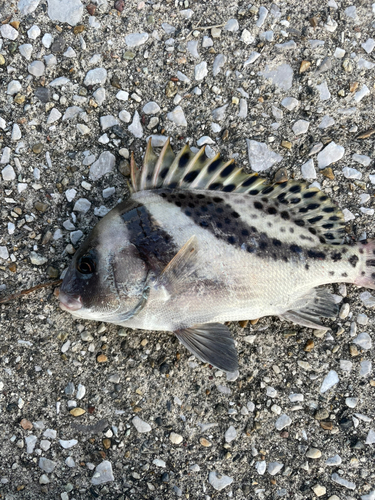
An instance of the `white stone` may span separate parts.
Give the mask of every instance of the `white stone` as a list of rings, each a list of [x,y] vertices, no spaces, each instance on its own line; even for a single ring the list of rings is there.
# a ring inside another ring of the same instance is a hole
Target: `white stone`
[[[304,120],[298,120],[293,124],[292,129],[295,135],[297,135],[297,136],[305,133],[308,131],[310,123],[308,121]]]
[[[308,179],[316,179],[317,176],[315,168],[313,159],[309,159],[305,164],[301,166],[301,169],[302,177],[307,180]]]
[[[116,94],[116,98],[121,101],[128,101],[129,95],[129,93],[125,91],[121,90]]]
[[[4,181],[11,181],[15,179],[16,177],[15,171],[11,165],[7,165],[2,171],[2,177]]]
[[[320,97],[320,101],[324,101],[330,99],[331,95],[328,88],[326,80],[319,85],[316,85],[316,89],[319,91]]]
[[[75,117],[80,113],[84,111],[83,108],[82,108],[78,106],[72,106],[67,108],[62,118],[62,121],[73,119]]]
[[[69,58],[75,58],[77,55],[73,48],[72,47],[68,47],[66,51],[63,54],[64,57]]]
[[[337,47],[335,50],[334,54],[333,54],[335,58],[341,58],[339,59],[343,58],[346,52],[344,49]]]
[[[362,173],[357,170],[353,168],[348,167],[344,167],[342,171],[345,178],[352,179],[358,179],[358,180],[362,178]]]
[[[292,422],[291,418],[288,415],[284,414],[283,414],[276,420],[275,425],[276,429],[279,431],[290,425]]]
[[[345,404],[350,408],[355,408],[358,402],[358,398],[353,397],[349,397],[345,399]]]
[[[167,115],[167,119],[173,122],[177,125],[186,127],[187,126],[187,122],[185,117],[184,112],[181,106],[177,106],[173,111],[168,113]]]
[[[300,402],[304,401],[304,395],[300,393],[293,393],[289,395],[289,400],[294,403],[296,402]]]
[[[162,23],[162,25],[161,25],[164,31],[169,35],[173,35],[175,33],[176,29],[175,27],[170,24],[165,22],[166,23]]]
[[[97,85],[95,84],[103,85],[105,84],[107,77],[107,72],[105,68],[95,68],[91,70],[88,71],[85,77],[84,81],[84,85],[88,86],[91,85]]]
[[[83,234],[84,233],[80,230],[75,230],[77,231],[72,231],[70,234],[70,240],[73,245],[76,245],[81,238],[82,238]]]
[[[131,115],[128,111],[124,110],[123,110],[119,112],[119,119],[124,122],[127,123],[129,123],[131,120]]]
[[[246,139],[247,144],[248,148],[248,153],[250,165],[252,169],[256,172],[267,170],[277,163],[283,159],[283,157],[269,149],[267,144],[248,139]]]
[[[191,40],[187,42],[187,49],[190,54],[195,58],[199,58],[198,45],[198,40]]]
[[[179,13],[183,19],[191,19],[194,13],[192,9],[183,9],[185,10],[181,10]]]
[[[69,449],[79,443],[78,442],[76,439],[64,440],[60,439],[59,442],[61,446],[65,449]]]
[[[272,476],[276,475],[284,466],[285,465],[279,462],[270,462],[268,466],[268,473]]]
[[[106,460],[102,462],[96,467],[95,472],[90,482],[94,485],[98,485],[109,482],[114,481],[114,475],[113,477],[112,467],[111,463],[107,460]]]
[[[189,83],[190,81],[190,79],[184,74],[180,71],[177,71],[176,75],[179,80],[185,83]]]
[[[345,154],[345,150],[343,146],[337,145],[333,140],[317,155],[318,165],[319,169],[323,169],[331,164],[336,162],[342,158]]]
[[[156,102],[153,101],[147,102],[143,108],[143,112],[148,115],[152,115],[156,114],[160,112],[160,107]]]
[[[34,61],[28,65],[28,72],[32,75],[36,77],[39,77],[43,75],[45,71],[45,66],[43,62],[39,61]]]
[[[81,0],[48,0],[48,15],[52,21],[58,21],[62,23],[68,23],[69,25],[74,26],[81,21],[83,14],[83,5]]]
[[[365,155],[362,155],[354,153],[352,156],[352,159],[357,162],[365,166],[369,166],[371,162],[372,161],[370,157]]]
[[[143,129],[141,124],[140,117],[138,111],[135,111],[131,125],[129,125],[128,130],[137,138],[141,138],[143,135]]]
[[[142,420],[137,416],[136,416],[132,419],[132,423],[136,429],[139,433],[144,433],[149,432],[152,430],[151,425],[146,422]]]
[[[30,60],[32,54],[33,46],[30,44],[24,44],[19,46],[19,51],[22,56],[27,60]]]
[[[19,0],[18,5],[18,9],[21,15],[24,16],[28,14],[30,14],[35,11],[39,4],[40,0]]]
[[[296,44],[294,41],[295,40],[290,40],[286,42],[281,44],[276,44],[275,47],[278,51],[285,51],[293,49],[295,49],[297,45]]]
[[[8,164],[10,160],[10,156],[11,150],[9,147],[4,147],[0,161],[0,164]]]
[[[91,132],[90,128],[87,125],[83,124],[77,124],[77,130],[83,135],[89,135]]]
[[[239,30],[239,24],[237,20],[238,19],[231,18],[233,19],[229,19],[225,25],[224,28],[226,31],[235,32]]]
[[[265,472],[267,467],[266,461],[258,461],[255,463],[255,467],[259,475],[264,475]]]
[[[356,92],[354,96],[354,100],[357,102],[359,102],[366,96],[370,94],[370,91],[368,87],[364,84],[363,85],[360,91]]]
[[[266,7],[262,6],[259,9],[258,15],[258,19],[256,23],[256,25],[258,28],[262,26],[264,23],[269,11],[268,10]]]
[[[22,86],[20,82],[17,80],[13,80],[8,84],[7,89],[7,94],[10,95],[14,95],[18,93],[22,90]]]
[[[5,260],[9,258],[9,253],[6,246],[0,246],[0,259],[1,259]]]
[[[341,464],[342,462],[342,460],[340,456],[338,455],[336,455],[329,458],[325,461],[325,464],[328,466],[337,466]]]
[[[206,36],[203,36],[202,45],[203,48],[207,48],[213,46],[213,41],[210,37]]]
[[[319,125],[320,130],[321,129],[325,129],[335,124],[335,120],[331,117],[329,115],[325,115],[322,119]]]
[[[17,39],[19,34],[18,31],[9,24],[2,24],[0,28],[0,33],[3,38],[11,40],[15,40]]]
[[[261,71],[260,74],[265,78],[271,80],[273,84],[280,88],[280,89],[285,91],[291,88],[293,83],[293,69],[289,64],[283,63],[275,67],[270,67],[267,65],[264,71]]]
[[[255,41],[255,37],[246,29],[244,29],[241,35],[241,40],[247,45],[251,44]]]
[[[25,437],[26,451],[29,454],[33,453],[37,441],[37,437],[35,435],[32,435]]]
[[[339,381],[339,378],[337,372],[331,369],[324,379],[320,389],[320,393],[322,394],[326,392],[336,385]]]
[[[154,459],[152,463],[157,466],[160,467],[165,468],[166,466],[166,464],[164,460],[158,459]]]
[[[375,500],[375,490],[371,491],[369,494],[363,495],[361,496],[361,500]],[[373,4],[373,9],[374,11],[374,6],[375,4]]]
[[[68,202],[71,202],[75,197],[77,193],[77,191],[73,188],[69,189],[65,192],[65,194],[66,198]]]
[[[147,140],[151,139],[151,143],[152,147],[163,147],[168,137],[161,135],[157,134],[153,134],[148,137]]]
[[[149,37],[148,33],[133,33],[131,34],[130,34],[125,37],[125,42],[128,48],[136,47],[142,45],[147,41]]]
[[[209,474],[209,482],[215,490],[220,491],[231,484],[232,484],[233,480],[233,478],[225,475],[219,476],[218,476],[216,471],[211,471]]]
[[[355,483],[353,483],[342,478],[336,473],[333,473],[331,477],[333,482],[334,482],[346,488],[351,490],[355,490],[356,488],[356,487]]]
[[[237,432],[234,426],[230,426],[226,432],[225,435],[225,440],[228,444],[237,438]]]
[[[5,130],[6,126],[6,121],[2,118],[0,116],[0,129]]]
[[[238,116],[239,118],[243,119],[247,118],[248,112],[248,107],[247,100],[243,98],[240,99],[240,100]]]
[[[293,97],[286,97],[281,101],[281,105],[290,111],[292,111],[298,107],[300,103],[300,101]],[[280,118],[275,118],[278,119]]]
[[[253,51],[248,58],[244,63],[243,66],[244,68],[251,64],[252,64],[259,58],[261,54],[259,52],[255,51]]]
[[[344,12],[345,12],[346,16],[354,20],[357,20],[357,17],[356,6],[352,5],[348,7],[347,7]]]
[[[106,199],[114,195],[116,190],[115,191],[115,187],[107,187],[109,188],[105,188],[102,193],[104,199]]]
[[[181,435],[174,432],[171,432],[169,436],[170,441],[174,444],[179,444],[183,441],[183,437]]]
[[[13,141],[18,141],[20,138],[21,140],[22,134],[20,128],[18,124],[14,124],[12,128],[11,139]]]
[[[72,468],[76,466],[75,462],[73,458],[73,457],[70,456],[66,458],[65,463],[68,467]]]
[[[371,38],[370,37],[367,41],[361,44],[362,48],[369,54],[372,52],[375,46],[375,40]]]
[[[101,116],[100,119],[100,124],[103,131],[116,125],[119,125],[119,120],[112,115],[107,115],[105,116]]]
[[[215,144],[215,140],[214,142],[209,136],[202,136],[199,140],[198,138],[197,145],[200,147],[207,144]]]
[[[44,56],[45,65],[48,67],[53,67],[53,66],[57,65],[57,59],[53,54],[49,54],[51,55]],[[63,79],[66,77],[61,77],[59,78]],[[52,81],[51,83],[48,85],[51,85]],[[57,79],[55,80],[60,80],[58,79]],[[68,78],[67,80],[69,81]]]
[[[45,48],[49,49],[52,44],[53,40],[53,36],[49,33],[46,33],[42,38],[42,44],[43,44]]]
[[[353,343],[361,347],[362,349],[367,350],[372,348],[372,340],[369,334],[365,332],[362,333],[360,333],[354,340],[353,338]]]
[[[221,121],[224,120],[226,112],[226,110],[228,106],[228,104],[225,104],[225,105],[215,109],[212,112],[212,116],[213,120],[217,121]]]
[[[110,151],[104,151],[99,157],[97,161],[92,164],[89,174],[89,178],[94,181],[98,180],[106,174],[112,171],[115,165],[115,157]]]
[[[88,200],[84,198],[81,198],[77,200],[73,208],[73,211],[77,211],[77,212],[85,214],[89,210],[91,206],[91,202]]]
[[[51,124],[57,121],[61,118],[62,114],[60,112],[57,108],[52,108],[47,120],[47,124]]]
[[[375,64],[362,58],[358,60],[357,64],[357,68],[360,69],[373,69],[375,66]]]
[[[34,40],[35,40],[40,36],[41,32],[40,28],[38,26],[34,25],[27,31],[28,37],[29,39]]]
[[[53,81],[49,83],[49,86],[54,87],[59,87],[65,85],[71,81],[66,77],[59,77],[53,80]]]
[[[225,64],[226,62],[226,58],[223,54],[219,54],[215,57],[213,65],[213,76],[216,77],[219,73]]]
[[[202,80],[207,76],[208,72],[207,66],[207,62],[203,61],[195,66],[195,78],[197,81],[201,81]]]
[[[371,360],[365,360],[360,362],[360,369],[359,376],[363,377],[367,377],[371,372],[372,370],[372,364]]]

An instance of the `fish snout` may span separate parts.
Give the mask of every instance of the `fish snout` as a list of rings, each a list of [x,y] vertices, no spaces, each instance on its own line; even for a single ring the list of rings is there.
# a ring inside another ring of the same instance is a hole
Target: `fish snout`
[[[76,297],[70,296],[65,293],[60,289],[58,297],[60,302],[60,308],[67,311],[74,311],[78,310],[82,308],[82,301],[80,296]]]

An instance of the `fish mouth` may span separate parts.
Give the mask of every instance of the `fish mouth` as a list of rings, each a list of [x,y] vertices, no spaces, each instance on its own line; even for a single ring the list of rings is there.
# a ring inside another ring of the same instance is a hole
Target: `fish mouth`
[[[69,312],[76,311],[80,309],[81,309],[83,305],[80,296],[76,297],[70,296],[61,291],[61,288],[59,292],[60,308]]]

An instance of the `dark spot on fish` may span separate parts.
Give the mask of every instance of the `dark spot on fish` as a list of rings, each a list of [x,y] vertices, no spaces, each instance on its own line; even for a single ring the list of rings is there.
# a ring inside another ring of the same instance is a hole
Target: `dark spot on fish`
[[[321,210],[326,213],[331,213],[335,211],[335,207],[325,207]]]
[[[235,211],[231,213],[232,217],[236,218],[240,218],[240,215],[236,212]]]
[[[359,251],[360,254],[363,254],[364,252],[363,248],[360,248]]]
[[[319,236],[319,241],[323,244],[327,243],[326,242],[326,239],[322,236]]]
[[[321,226],[325,229],[332,229],[334,226],[334,224],[327,223],[329,224],[325,224]]]
[[[270,206],[267,210],[268,213],[272,215],[277,214],[277,210],[276,208],[271,206],[271,208]]]
[[[179,193],[178,196],[178,198],[183,199],[181,200],[186,199],[186,194],[183,193]]]
[[[235,190],[236,189],[236,185],[234,184],[230,184],[223,187],[223,189],[224,192],[231,192]]]
[[[329,275],[333,276],[334,274],[334,272],[333,271],[329,271]]]
[[[305,221],[302,219],[298,219],[300,220],[295,220],[294,222],[297,226],[302,227],[305,225]]]
[[[335,239],[335,236],[331,233],[325,233],[325,238],[329,240],[331,240]]]
[[[365,271],[362,271],[361,274],[363,277],[365,275]]]
[[[278,201],[283,204],[288,204],[288,201],[285,199],[286,195],[285,193],[282,193],[277,196]]]
[[[168,187],[170,189],[175,189],[177,186],[177,182],[173,182],[169,184]]]
[[[185,210],[185,215],[189,216],[189,218],[192,214],[193,213],[189,210]]]
[[[300,193],[301,191],[301,185],[297,184],[297,185],[292,186],[289,190],[290,193]]]
[[[302,252],[302,248],[299,246],[295,244],[291,244],[293,245],[289,245],[291,246],[289,247],[292,252],[296,253],[300,253]]]
[[[268,221],[267,226],[271,228],[272,227],[272,223],[270,221],[269,223]]]
[[[241,234],[243,236],[249,236],[249,231],[246,229],[242,229]]]
[[[323,202],[327,200],[328,200],[328,196],[324,195],[321,195],[323,196],[319,196],[321,197],[319,198],[321,202]]]
[[[323,252],[318,250],[310,249],[307,252],[308,257],[315,259],[323,260],[326,258],[326,254]]]
[[[359,259],[357,255],[352,255],[348,260],[351,265],[355,268]],[[372,265],[370,264],[367,263],[371,261],[369,261],[366,261],[366,265]],[[375,266],[375,261],[372,261],[374,264]]]
[[[254,208],[259,209],[259,210],[263,209],[263,205],[260,202],[256,201],[254,203]]]
[[[320,204],[316,203],[310,203],[307,207],[308,210],[314,210],[320,207]]]
[[[223,187],[221,183],[215,182],[217,183],[210,184],[208,188],[210,190],[222,190],[222,186]]]
[[[273,186],[269,186],[267,187],[262,190],[262,194],[267,194],[271,193],[274,189],[274,187]]]
[[[247,194],[251,195],[255,195],[254,196],[259,194],[259,190],[255,189],[248,192],[250,193]]]
[[[372,273],[371,276],[374,280],[375,278],[375,273]]]
[[[303,196],[304,199],[309,199],[315,196],[317,192],[313,191],[308,191],[304,193]]]
[[[268,198],[266,197],[262,197],[261,200],[262,201],[265,203],[268,203]]]
[[[167,176],[169,169],[169,167],[165,167],[160,173],[160,177],[163,179],[165,179],[166,175]]]
[[[344,272],[344,274],[343,272],[341,276],[343,277],[347,277],[348,276],[346,272]]]
[[[162,198],[166,198],[167,196],[167,194],[163,192],[164,193],[161,193]]]
[[[334,262],[336,262],[342,259],[342,254],[340,252],[336,252],[332,254],[331,257]]]
[[[188,207],[194,209],[195,208],[195,204],[191,202],[189,202],[188,205]]]
[[[209,223],[207,221],[203,220],[201,221],[199,222],[201,223],[199,223],[201,227],[208,227],[209,225]]]
[[[273,245],[277,247],[281,247],[282,245],[281,241],[277,239],[273,238],[275,239],[272,239],[272,241]]]
[[[280,232],[284,233],[285,232],[285,228],[283,227],[281,227],[280,230]]]
[[[295,197],[297,198],[292,198],[288,201],[290,201],[290,203],[294,204],[298,204],[301,200],[302,199]]]
[[[209,174],[210,173],[213,173],[218,167],[221,163],[221,161],[222,160],[218,159],[214,161],[213,161],[209,166],[207,170]]]
[[[252,228],[250,228],[252,232],[257,233],[258,232],[256,227],[252,226],[250,227]]]
[[[178,164],[179,168],[181,168],[181,169],[186,167],[188,163],[189,159],[189,153],[187,152],[180,157]]]
[[[300,234],[300,239],[305,240],[311,241],[312,242],[314,241],[313,238],[310,237],[302,234],[301,236]]]
[[[175,204],[177,207],[181,207],[182,205],[183,204],[179,201],[176,201]]]
[[[292,234],[294,234],[294,229],[293,228],[289,228],[289,232]]]
[[[201,172],[197,171],[192,171],[188,173],[187,173],[183,179],[184,182],[190,183],[194,181],[199,174]]]
[[[307,207],[303,207],[299,209],[299,213],[306,213],[308,212],[308,208]]]
[[[236,240],[234,236],[229,236],[227,240],[229,244],[235,244],[236,242]]]
[[[329,220],[334,221],[339,221],[341,220],[340,217],[336,216],[333,216],[329,217]]]
[[[374,267],[375,265],[375,260],[373,259],[368,259],[370,260],[366,260],[366,266],[370,267]],[[353,257],[356,257],[357,261],[356,259],[355,264],[357,263],[358,259],[359,258],[354,255],[349,259],[349,263],[350,261]],[[353,266],[352,262],[351,263]]]
[[[247,248],[246,247],[248,253],[253,253],[255,252],[255,248],[252,246],[248,245]]]
[[[218,207],[214,210],[218,213],[223,213],[224,211],[224,209],[222,207]]]
[[[310,268],[309,264],[305,264],[305,270],[309,270],[309,266]]]
[[[251,218],[254,219],[258,219],[258,215],[256,214],[251,214]]]
[[[259,249],[261,250],[265,250],[268,246],[268,245],[267,241],[260,241],[259,244]]]
[[[259,179],[259,177],[255,175],[252,175],[246,180],[242,183],[243,188],[244,187],[248,187],[250,186]]]
[[[202,212],[208,212],[208,207],[206,206],[202,206],[201,208]]]
[[[316,235],[317,232],[315,228],[308,228],[309,232],[314,235]]]
[[[323,219],[323,216],[321,215],[317,216],[316,216],[310,219],[308,219],[308,222],[311,224],[316,224],[314,223],[318,222]]]
[[[285,220],[289,220],[290,217],[288,212],[286,211],[284,211],[280,213],[282,219]]]
[[[213,197],[212,199],[215,203],[219,203],[224,201],[222,198],[218,197]]]
[[[235,164],[233,163],[224,168],[220,174],[220,177],[225,178],[229,176],[233,171],[235,168]]]
[[[225,218],[224,221],[225,224],[230,224],[231,220],[229,218]]]

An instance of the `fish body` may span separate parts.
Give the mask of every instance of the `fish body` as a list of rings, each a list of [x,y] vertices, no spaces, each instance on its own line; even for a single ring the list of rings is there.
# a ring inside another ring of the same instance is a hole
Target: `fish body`
[[[201,151],[195,154],[185,147],[175,158],[168,142],[158,158],[149,146],[141,174],[132,168],[134,193],[100,221],[75,255],[62,284],[60,294],[62,307],[78,317],[114,323],[137,329],[171,331],[199,358],[229,371],[236,369],[237,359],[233,341],[224,322],[251,319],[273,315],[313,328],[323,328],[319,316],[332,317],[338,312],[332,296],[319,286],[329,283],[346,282],[374,288],[375,276],[374,243],[343,245],[344,223],[342,215],[325,194],[316,189],[308,189],[303,183],[296,181],[270,186],[265,180],[236,168],[233,163],[207,159]]]

